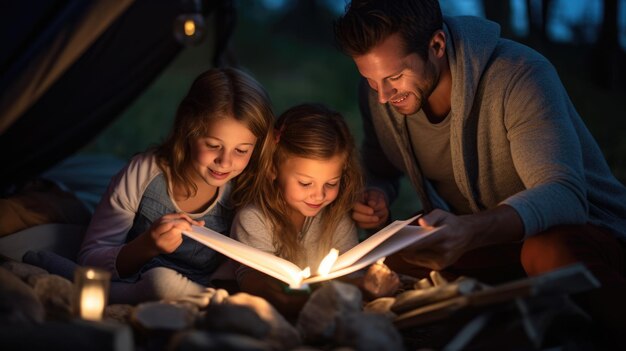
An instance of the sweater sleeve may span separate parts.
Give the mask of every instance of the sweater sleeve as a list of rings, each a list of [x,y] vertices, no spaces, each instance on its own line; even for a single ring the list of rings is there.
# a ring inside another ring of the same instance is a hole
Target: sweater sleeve
[[[358,235],[356,226],[354,222],[350,217],[346,215],[341,221],[338,226],[333,237],[333,243],[332,247],[336,248],[340,254],[345,252],[358,244]]]
[[[274,254],[275,250],[272,240],[272,236],[266,224],[266,221],[261,211],[253,207],[248,206],[240,210],[235,217],[232,230],[233,238],[241,242],[266,252]]]
[[[581,142],[574,127],[573,119],[578,117],[553,67],[547,61],[535,61],[533,65],[526,65],[513,74],[508,92],[505,109],[505,124],[515,168],[526,189],[501,202],[514,208],[522,219],[525,229],[525,236],[532,235],[559,224],[580,224],[588,221],[588,206],[584,174]]]
[[[117,255],[126,242],[128,232],[132,226],[143,193],[150,180],[160,172],[153,158],[148,155],[140,155],[135,158],[113,178],[108,187],[94,213],[85,235],[78,257],[78,263],[82,265],[89,265],[103,268],[111,272],[114,279],[118,279],[119,275],[116,268]]]
[[[247,206],[238,211],[234,219],[231,234],[233,238],[243,243],[263,251],[274,254],[276,251],[272,241],[272,236],[265,219],[261,211],[252,206]],[[243,277],[251,268],[241,264],[236,271],[236,277],[239,284]]]

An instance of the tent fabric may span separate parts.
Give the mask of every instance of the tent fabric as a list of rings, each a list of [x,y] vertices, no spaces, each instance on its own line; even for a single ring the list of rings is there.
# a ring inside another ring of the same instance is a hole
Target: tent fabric
[[[28,61],[21,60],[28,66],[24,69],[14,68],[19,77],[12,82],[10,86],[3,89],[3,94],[0,98],[0,134],[5,130],[54,83],[98,37],[132,2],[132,0],[121,0],[117,1],[99,0],[76,5],[71,2],[66,12],[70,15],[82,11],[82,16],[73,16],[73,21],[62,21],[55,27],[56,21],[50,26],[59,28],[55,37],[48,40],[41,40],[26,54]],[[30,52],[34,52],[35,57],[30,58]]]
[[[183,48],[173,37],[172,26],[174,20],[181,12],[181,2],[172,0],[135,0],[98,36],[95,32],[92,39],[98,38],[69,64],[56,79],[49,79],[50,84],[0,135],[0,191],[5,191],[9,188],[39,174],[80,149],[108,125],[144,90],[175,57]],[[14,24],[33,25],[35,29],[25,29],[26,34],[15,35],[17,39],[7,45],[17,52],[0,55],[3,70],[0,80],[2,95],[20,68],[25,69],[47,41],[66,35],[62,23],[75,21],[77,27],[85,13],[97,9],[97,5],[85,6],[86,0],[52,1],[53,5],[43,6],[46,12],[34,10],[36,20],[9,20]],[[30,1],[15,1],[10,3],[13,8],[10,16],[29,15],[29,7],[37,7]],[[56,66],[57,62],[50,62],[42,68],[48,70]],[[11,37],[11,33],[4,32],[1,36],[5,39]],[[76,42],[85,43],[91,38],[84,38]],[[61,45],[70,43],[60,39]],[[3,11],[2,17],[10,15]],[[112,19],[115,13],[105,18]]]

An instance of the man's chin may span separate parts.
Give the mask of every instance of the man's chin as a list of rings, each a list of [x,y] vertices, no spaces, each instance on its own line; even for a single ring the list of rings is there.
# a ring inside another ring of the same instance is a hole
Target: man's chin
[[[413,107],[407,106],[398,106],[392,105],[395,110],[399,113],[405,115],[411,115],[416,113],[420,110],[418,109]]]

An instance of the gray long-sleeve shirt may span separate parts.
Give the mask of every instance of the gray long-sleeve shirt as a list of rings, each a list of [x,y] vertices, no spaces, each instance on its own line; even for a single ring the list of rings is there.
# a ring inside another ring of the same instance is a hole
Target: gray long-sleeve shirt
[[[498,24],[475,17],[446,17],[444,21],[447,41],[447,51],[452,77],[450,136],[450,147],[454,179],[461,193],[468,201],[472,212],[478,212],[505,203],[516,210],[523,221],[526,237],[556,225],[590,223],[608,229],[621,239],[626,241],[626,189],[612,174],[601,151],[571,102],[553,66],[540,54],[524,45],[500,38]],[[365,130],[365,136],[362,153],[370,184],[383,189],[391,201],[396,197],[398,178],[403,173],[408,176],[426,210],[447,207],[423,176],[411,151],[403,116],[388,105],[378,103],[376,92],[362,84],[360,104]]]

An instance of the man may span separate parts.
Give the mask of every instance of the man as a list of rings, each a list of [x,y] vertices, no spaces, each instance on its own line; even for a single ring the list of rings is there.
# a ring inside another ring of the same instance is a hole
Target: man
[[[579,297],[579,301],[599,321],[617,333],[624,328],[626,285],[624,277],[624,241],[626,237],[626,189],[611,173],[598,146],[577,113],[551,64],[542,56],[528,47],[499,37],[499,25],[482,19],[470,17],[443,18],[437,0],[354,0],[335,24],[335,37],[341,49],[351,57],[367,83],[360,88],[360,102],[365,132],[362,154],[370,185],[362,202],[354,207],[353,218],[362,228],[378,228],[389,220],[389,204],[397,195],[398,179],[403,173],[408,176],[426,213],[418,222],[425,227],[447,226],[403,255],[413,265],[439,270],[446,268],[476,268],[504,273],[512,258],[530,275],[540,274],[576,262],[584,262],[604,286]]]

